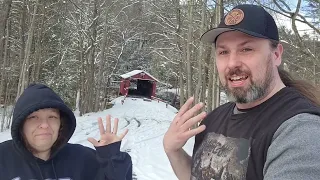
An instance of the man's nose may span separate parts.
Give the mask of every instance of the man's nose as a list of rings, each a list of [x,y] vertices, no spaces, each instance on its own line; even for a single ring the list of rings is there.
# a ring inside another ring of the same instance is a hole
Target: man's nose
[[[234,69],[241,66],[241,62],[239,58],[240,57],[238,57],[236,52],[230,52],[228,59],[228,62],[227,67],[230,69]]]

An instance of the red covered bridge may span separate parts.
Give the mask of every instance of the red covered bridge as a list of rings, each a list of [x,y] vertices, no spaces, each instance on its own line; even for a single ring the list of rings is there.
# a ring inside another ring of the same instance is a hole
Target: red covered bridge
[[[140,96],[150,98],[154,97],[156,93],[156,83],[159,82],[158,80],[148,73],[144,71],[140,70],[134,70],[125,74],[121,75],[120,90],[120,94],[126,96]]]

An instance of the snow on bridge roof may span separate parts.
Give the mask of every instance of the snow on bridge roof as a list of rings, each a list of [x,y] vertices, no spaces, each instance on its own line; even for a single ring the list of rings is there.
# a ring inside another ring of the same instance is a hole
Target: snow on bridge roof
[[[134,70],[125,74],[120,75],[120,77],[121,77],[125,79],[126,79],[140,73],[144,73],[151,77],[153,79],[158,82],[160,82],[160,81],[148,73],[142,70]]]

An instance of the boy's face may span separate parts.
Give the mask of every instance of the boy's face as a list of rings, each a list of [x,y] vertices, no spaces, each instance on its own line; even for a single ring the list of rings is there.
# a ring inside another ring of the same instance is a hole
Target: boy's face
[[[23,132],[25,139],[30,146],[35,150],[38,152],[46,151],[50,149],[57,139],[59,132],[61,122],[59,110],[51,108],[46,108],[48,109],[41,109],[32,113],[27,117],[23,126]]]

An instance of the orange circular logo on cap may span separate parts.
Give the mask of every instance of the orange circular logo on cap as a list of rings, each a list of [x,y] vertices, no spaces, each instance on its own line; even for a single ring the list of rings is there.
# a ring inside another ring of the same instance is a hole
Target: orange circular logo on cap
[[[240,9],[234,9],[228,13],[225,18],[225,24],[228,25],[235,25],[240,23],[244,18],[244,12]]]

